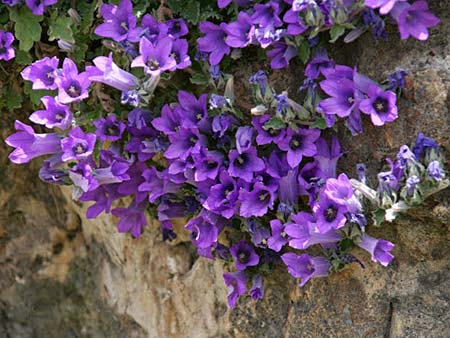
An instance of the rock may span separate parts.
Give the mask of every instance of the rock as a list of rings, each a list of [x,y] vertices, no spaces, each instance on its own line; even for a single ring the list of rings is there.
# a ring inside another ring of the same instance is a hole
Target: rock
[[[375,236],[382,236],[396,244],[394,263],[387,268],[377,265],[361,250],[355,252],[362,258],[365,270],[355,264],[343,272],[324,279],[314,279],[301,289],[281,266],[266,283],[266,297],[257,304],[247,297],[240,300],[235,310],[229,311],[226,302],[227,291],[222,278],[223,268],[220,263],[198,258],[184,234],[174,243],[162,243],[157,223],[152,221],[140,239],[117,233],[115,219],[108,214],[88,221],[84,215],[86,207],[74,203],[70,197],[70,191],[42,183],[37,177],[38,164],[15,166],[7,161],[8,148],[0,147],[0,332],[2,338],[120,337],[191,338],[306,338],[310,337],[425,338],[450,338],[450,192],[445,191],[430,199],[424,207],[400,218],[398,222],[370,231]],[[441,24],[431,31],[430,39],[425,43],[411,40],[400,41],[392,30],[390,42],[376,42],[368,34],[350,45],[336,47],[332,54],[338,62],[357,65],[360,71],[380,81],[397,68],[407,70],[411,81],[399,105],[399,119],[393,124],[376,129],[365,121],[365,134],[354,137],[340,130],[343,147],[349,150],[339,169],[353,174],[355,163],[365,162],[369,169],[369,180],[384,166],[383,158],[395,155],[399,145],[410,143],[419,130],[434,138],[444,147],[450,161],[450,40],[450,5],[447,0],[429,4],[441,19]],[[288,88],[293,93],[303,80],[299,66],[294,64],[289,71],[276,71],[272,76],[281,89]],[[236,76],[236,83],[244,83],[259,65],[255,65],[239,71]],[[12,126],[14,118],[3,113],[0,117],[3,126]],[[247,88],[238,86],[238,96],[245,97]],[[2,129],[4,139],[12,130]]]

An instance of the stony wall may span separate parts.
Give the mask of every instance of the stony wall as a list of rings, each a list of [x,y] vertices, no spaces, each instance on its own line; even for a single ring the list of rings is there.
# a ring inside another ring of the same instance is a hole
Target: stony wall
[[[221,265],[196,256],[195,251],[183,235],[173,243],[162,243],[156,223],[150,226],[139,240],[116,233],[114,218],[107,215],[91,221],[85,219],[83,208],[71,200],[69,190],[43,184],[37,177],[38,164],[14,166],[7,161],[8,148],[2,143],[0,153],[0,338],[139,338],[143,337],[214,338],[224,337],[250,338],[365,337],[370,338],[399,337],[449,338],[450,332],[450,191],[442,192],[413,214],[383,228],[383,237],[396,243],[394,264],[386,268],[373,264],[364,252],[366,269],[355,266],[340,274],[324,279],[315,279],[300,290],[282,267],[266,284],[266,295],[263,301],[256,303],[244,298],[233,312],[229,311],[226,304],[226,289],[223,283]],[[411,141],[417,132],[421,131],[438,140],[450,155],[450,0],[429,2],[442,21],[426,43],[398,40],[394,31],[390,41],[376,43],[368,35],[349,46],[341,46],[333,52],[337,62],[358,65],[358,70],[380,80],[397,67],[407,70],[412,77],[404,98],[400,100],[399,120],[380,129],[366,125],[366,133],[355,138],[345,134],[340,135],[348,152],[341,168],[351,173],[354,163],[366,162],[372,174],[381,169],[384,156],[394,154],[400,145]],[[278,71],[273,76],[273,80],[292,89],[302,80],[299,68],[293,65],[289,71]],[[18,117],[3,111],[0,116],[2,140],[10,134],[14,119],[26,117],[26,111]],[[246,81],[248,69],[237,74],[237,83]]]

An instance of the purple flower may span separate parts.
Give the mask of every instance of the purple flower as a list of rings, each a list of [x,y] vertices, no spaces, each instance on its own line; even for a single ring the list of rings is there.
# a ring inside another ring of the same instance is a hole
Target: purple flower
[[[57,153],[44,161],[42,166],[39,172],[39,178],[43,181],[49,183],[58,185],[62,185],[67,183],[68,174],[66,170],[59,168],[64,164],[61,160],[61,154]]]
[[[285,128],[281,129],[267,128],[267,131],[264,127],[265,123],[271,119],[270,115],[267,114],[260,117],[257,117],[252,120],[253,125],[257,131],[256,142],[259,145],[264,145],[272,143],[278,144],[281,140],[285,138],[286,132]]]
[[[387,15],[392,9],[396,3],[400,1],[401,2],[408,1],[406,0],[365,0],[365,4],[366,6],[374,9],[379,8],[380,14],[385,15]]]
[[[185,20],[183,19],[171,19],[166,22],[165,22],[167,26],[167,34],[175,39],[179,39],[181,37],[189,33],[188,27]]]
[[[244,217],[259,216],[265,215],[268,211],[268,209],[273,209],[273,205],[275,200],[275,195],[272,189],[271,189],[260,182],[254,184],[252,191],[248,191],[244,189],[240,190],[239,199],[241,202],[240,211],[240,215]]]
[[[192,128],[188,129],[182,128],[176,133],[169,136],[171,144],[168,148],[164,153],[164,156],[168,159],[177,159],[186,160],[190,155],[199,154],[202,147],[206,145],[206,140],[205,136],[200,134],[197,128]]]
[[[239,187],[237,183],[234,179],[230,177],[227,171],[223,170],[221,173],[219,178],[220,182],[217,184],[212,186],[209,193],[207,198],[203,205],[206,209],[215,212],[228,219],[234,216],[235,210],[235,205],[237,201],[239,193]]]
[[[414,192],[417,186],[420,182],[420,178],[415,175],[412,176],[410,176],[406,181],[407,196],[413,196],[414,194]]]
[[[368,235],[364,234],[361,237],[361,241],[356,244],[371,254],[372,261],[377,262],[385,266],[386,266],[393,260],[394,256],[390,252],[394,248],[394,244],[388,241],[380,239],[376,239]]]
[[[289,3],[292,3],[292,10],[298,12],[302,12],[312,8],[316,8],[318,5],[316,1],[317,0],[292,0],[294,1],[289,1]]]
[[[223,156],[220,152],[216,151],[206,151],[203,153],[201,153],[195,157],[195,171],[194,178],[196,182],[200,182],[204,181],[208,179],[215,180],[219,173],[219,171],[223,163]]]
[[[66,162],[70,160],[80,160],[88,158],[93,152],[96,140],[96,135],[91,133],[85,134],[80,127],[77,127],[72,129],[69,133],[68,137],[61,140],[61,145],[63,153],[62,158],[63,161]]]
[[[204,52],[210,53],[209,57],[209,61],[211,65],[216,65],[220,63],[224,56],[229,54],[231,50],[229,46],[225,43],[226,35],[225,29],[228,26],[224,23],[222,23],[218,26],[210,22],[206,21],[204,22],[200,22],[199,27],[200,31],[206,35],[198,39],[197,42],[199,51]]]
[[[15,128],[17,132],[10,136],[5,141],[5,143],[10,146],[16,148],[9,156],[9,158],[13,163],[20,164],[29,162],[34,158],[42,155],[53,154],[57,153],[61,151],[60,138],[57,134],[52,133],[46,134],[35,134],[33,128],[17,120],[15,122]]]
[[[230,252],[235,261],[236,268],[240,271],[244,270],[250,266],[254,266],[258,265],[259,261],[259,257],[255,251],[253,245],[242,240],[235,244],[230,247]]]
[[[69,172],[69,176],[72,182],[72,184],[83,192],[93,191],[99,187],[99,184],[94,175],[94,170],[92,161],[86,162],[88,161],[80,161],[71,168]]]
[[[253,300],[258,300],[263,298],[264,297],[264,293],[263,280],[261,276],[260,275],[256,275],[253,279],[253,283],[252,287],[249,292]]]
[[[46,109],[44,110],[39,110],[33,113],[29,118],[32,122],[37,124],[44,125],[48,128],[52,128],[56,127],[62,130],[67,129],[71,125],[72,121],[72,114],[67,106],[61,104],[57,101],[51,96],[45,96],[40,99],[44,105]]]
[[[372,30],[372,35],[377,39],[383,39],[387,40],[387,34],[385,30],[385,23],[383,19],[379,16],[375,14],[373,10],[369,8],[365,8],[362,13],[363,22],[365,27],[368,28],[370,27]],[[366,29],[362,29],[359,34],[362,34]],[[352,41],[360,35],[353,37]],[[345,42],[350,42],[346,38]]]
[[[445,176],[443,169],[442,169],[439,161],[435,160],[431,162],[430,162],[427,169],[429,177],[430,177],[437,181],[442,181],[442,180]]]
[[[423,152],[428,150],[429,149],[433,149],[437,150],[438,146],[438,145],[435,140],[425,136],[424,134],[420,132],[417,136],[415,144],[412,150],[416,158],[416,159],[420,159]]]
[[[284,263],[288,268],[288,272],[295,278],[301,278],[301,283],[298,285],[301,287],[305,285],[311,278],[320,277],[324,277],[328,275],[328,271],[330,267],[330,264],[326,258],[322,257],[312,257],[307,254],[298,255],[293,253],[286,253],[281,256],[281,258]]]
[[[41,59],[26,67],[21,73],[21,75],[25,80],[32,81],[33,83],[32,89],[37,90],[45,89],[46,90],[53,90],[57,88],[55,81],[55,71],[58,69],[59,59],[56,57],[48,58],[50,57],[46,57]]]
[[[83,72],[78,74],[77,66],[71,59],[67,58],[63,61],[63,66],[61,74],[56,77],[55,82],[57,85],[59,90],[58,95],[58,101],[61,103],[66,104],[79,101],[88,98],[88,89],[91,83],[89,79],[89,72]]]
[[[124,131],[126,127],[124,123],[117,119],[117,115],[113,114],[109,114],[106,118],[102,118],[98,120],[92,122],[96,129],[95,133],[98,139],[103,142],[107,140],[112,141],[116,141],[121,139]]]
[[[348,201],[352,198],[353,194],[353,188],[346,174],[343,173],[339,175],[338,179],[332,178],[327,179],[326,184],[325,192],[328,197],[335,202],[339,204],[346,205]]]
[[[141,24],[142,28],[142,31],[136,30],[134,31],[133,38],[137,37],[136,38],[136,42],[143,37],[144,37],[154,44],[158,43],[158,41],[162,39],[168,35],[168,27],[164,22],[158,23],[153,16],[149,14],[145,14],[142,18]]]
[[[278,15],[279,15],[280,11],[280,6],[278,2],[274,1],[271,1],[265,4],[258,4],[254,5],[254,12],[251,18],[253,24],[258,24],[261,28],[270,27],[277,27],[282,26],[282,22]]]
[[[169,36],[158,41],[156,46],[146,38],[144,36],[140,41],[139,47],[140,55],[133,60],[130,67],[143,67],[146,74],[153,76],[158,76],[166,71],[175,71],[177,62],[171,55],[173,41]]]
[[[181,110],[179,113],[181,116],[181,126],[186,128],[197,127],[203,131],[204,131],[210,128],[206,120],[207,116],[207,94],[202,94],[198,99],[192,94],[182,90],[178,91],[178,99]]]
[[[320,82],[320,86],[325,93],[332,97],[322,100],[319,105],[319,106],[325,114],[336,115],[340,117],[345,117],[350,115],[352,111],[358,108],[360,100],[358,92],[356,91],[354,82],[346,78],[334,79],[328,79],[329,78]]]
[[[113,215],[120,219],[117,225],[119,233],[129,232],[136,238],[140,237],[142,232],[142,228],[147,225],[147,222],[145,212],[148,202],[139,203],[134,199],[128,208],[116,208],[111,211]]]
[[[236,132],[236,147],[239,154],[242,154],[243,152],[248,150],[251,146],[253,138],[254,129],[250,126],[245,126],[243,127],[239,127]]]
[[[399,28],[401,39],[407,39],[410,35],[419,40],[427,40],[429,35],[428,28],[435,26],[441,21],[429,11],[427,2],[423,0],[419,0],[410,5],[406,2],[396,4],[392,10],[391,14],[397,21]]]
[[[348,210],[345,205],[338,204],[332,200],[325,194],[321,193],[319,197],[319,201],[313,206],[313,212],[315,217],[317,221],[317,227],[320,233],[326,233],[332,230],[332,229],[337,230],[345,226],[347,220],[345,214]]]
[[[251,147],[245,151],[240,154],[237,150],[232,149],[229,154],[230,165],[228,171],[231,176],[235,177],[240,178],[248,182],[252,181],[254,172],[262,171],[265,167],[264,161],[257,156],[257,151],[255,147]]]
[[[270,221],[270,224],[272,232],[272,236],[268,238],[268,239],[267,243],[269,248],[277,252],[279,252],[286,243],[287,245],[288,239],[287,235],[285,231],[285,227],[281,222],[280,220],[276,219]]]
[[[57,0],[25,0],[27,7],[31,10],[34,15],[38,16],[43,15],[45,8],[46,7],[54,4],[57,3]]]
[[[100,82],[115,88],[122,91],[128,91],[132,90],[136,88],[138,83],[138,79],[134,75],[119,68],[113,61],[112,57],[112,53],[110,53],[109,57],[100,56],[95,58],[93,61],[96,67],[88,67],[88,72],[90,73],[89,80],[96,82]]]
[[[117,191],[118,184],[109,184],[107,185],[103,185],[92,191],[87,191],[80,197],[79,201],[94,201],[95,203],[89,207],[86,211],[86,216],[89,220],[95,218],[103,212],[110,213],[112,202],[122,197]]]
[[[188,44],[187,40],[181,39],[179,39],[174,41],[172,45],[171,56],[175,59],[176,63],[176,68],[179,69],[184,69],[190,66],[191,62],[190,58],[188,54]]]
[[[287,131],[286,137],[278,143],[278,147],[282,150],[287,152],[287,161],[291,168],[295,168],[299,165],[302,160],[303,156],[307,157],[311,157],[317,154],[317,148],[314,142],[319,139],[320,135],[320,129],[300,129],[296,132],[290,128]]]
[[[23,1],[21,0],[2,0],[3,3],[8,5],[9,6],[14,6],[19,4]]]
[[[233,273],[226,273],[223,275],[225,283],[228,288],[228,303],[230,308],[234,308],[236,304],[237,299],[246,292],[247,288],[246,289],[247,278],[245,272],[240,271]]]
[[[364,113],[370,115],[373,124],[377,126],[382,126],[387,122],[391,122],[398,118],[396,100],[396,95],[391,91],[384,91],[376,85],[370,85],[368,93],[369,97],[361,102],[359,106],[360,110]]]
[[[251,1],[252,0],[217,0],[218,7],[220,8],[224,8],[226,7],[233,1],[240,7],[244,7],[249,5]]]
[[[306,68],[305,73],[305,75],[309,78],[313,79],[317,79],[322,72],[323,75],[323,70],[326,69],[334,67],[335,63],[333,60],[329,59],[329,58],[325,49],[318,49],[315,53],[314,57],[309,63]]]
[[[191,232],[191,238],[193,242],[197,247],[202,249],[209,248],[214,244],[218,242],[217,241],[220,230],[218,227],[205,217],[199,216],[192,219],[186,224],[185,228]]]
[[[283,42],[278,42],[274,44],[273,49],[267,52],[267,54],[271,59],[271,65],[272,69],[280,69],[288,66],[290,60],[297,55],[297,51],[294,47]]]
[[[237,120],[234,116],[227,114],[219,114],[221,115],[214,116],[212,123],[212,131],[217,134],[218,138],[223,138],[225,134],[225,132],[231,128],[232,126],[237,124]]]
[[[181,125],[181,110],[178,106],[174,109],[171,109],[169,105],[165,104],[161,111],[161,117],[154,118],[151,122],[154,128],[168,135],[175,134],[179,129]]]
[[[3,60],[8,61],[14,58],[15,56],[15,51],[11,46],[14,40],[14,36],[13,34],[9,32],[5,32],[0,30],[0,60]]]
[[[103,4],[100,9],[100,12],[105,21],[105,22],[96,27],[95,32],[97,35],[110,38],[116,41],[122,41],[130,37],[133,43],[139,41],[131,36],[135,36],[136,22],[136,18],[133,14],[132,4],[131,0],[121,0],[119,6],[108,4]]]
[[[307,30],[307,26],[306,26],[298,12],[295,11],[291,9],[284,14],[283,21],[288,24],[287,31],[288,35],[297,35],[301,34]]]
[[[405,89],[406,84],[405,82],[405,78],[408,74],[404,71],[402,70],[398,70],[388,76],[387,80],[388,82],[387,90],[394,91],[395,91],[399,89]]]
[[[254,39],[255,30],[255,26],[252,24],[250,16],[245,12],[240,12],[237,17],[237,21],[231,23],[227,25],[224,29],[227,35],[226,40],[225,39],[227,45],[234,48],[243,48],[250,44]]]
[[[319,169],[325,174],[327,178],[332,178],[336,177],[336,170],[337,162],[342,155],[341,148],[337,137],[334,136],[331,141],[331,150],[328,146],[324,138],[320,138],[316,141],[317,153],[314,159],[317,161]]]
[[[154,167],[149,168],[151,169],[147,169],[142,172],[142,176],[144,177],[145,181],[139,185],[138,190],[140,192],[149,192],[149,202],[154,203],[158,200],[157,199],[166,194],[172,193],[176,193],[179,189],[179,185],[172,182],[168,173],[168,169],[160,172]]]
[[[335,243],[341,240],[342,236],[334,230],[322,233],[317,229],[314,217],[310,214],[302,211],[299,214],[291,215],[292,220],[296,223],[287,224],[285,227],[286,234],[290,237],[289,246],[297,249],[304,250],[315,244],[324,244]]]

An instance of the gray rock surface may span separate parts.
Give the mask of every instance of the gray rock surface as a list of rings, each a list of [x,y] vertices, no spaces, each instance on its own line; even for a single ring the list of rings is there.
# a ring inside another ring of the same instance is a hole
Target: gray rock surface
[[[376,236],[382,236],[396,244],[394,264],[386,268],[374,264],[364,252],[357,252],[367,267],[363,270],[357,265],[325,279],[315,279],[300,289],[281,266],[266,284],[266,297],[257,304],[248,298],[241,299],[235,311],[229,311],[226,304],[226,290],[222,278],[223,269],[221,265],[196,256],[195,251],[182,234],[176,242],[168,244],[161,241],[157,224],[153,222],[139,240],[117,233],[114,218],[106,214],[95,220],[85,220],[83,207],[72,201],[69,190],[43,184],[37,177],[38,164],[15,166],[7,162],[8,148],[3,144],[0,151],[0,338],[113,338],[118,337],[185,338],[306,338],[310,337],[369,338],[450,338],[450,193],[446,190],[430,200],[420,209],[394,223],[371,231]],[[410,75],[410,84],[399,104],[399,120],[380,129],[365,124],[366,134],[354,138],[344,132],[340,134],[344,147],[349,150],[342,164],[341,170],[352,172],[355,163],[366,162],[371,176],[382,168],[384,156],[394,156],[399,146],[410,142],[417,132],[421,131],[437,139],[450,156],[450,1],[429,2],[443,22],[434,30],[426,43],[398,40],[396,31],[391,31],[391,41],[375,43],[368,34],[349,46],[340,46],[333,53],[338,62],[357,65],[360,71],[380,80],[397,68],[404,68]],[[273,73],[273,80],[284,88],[287,82],[292,92],[302,81],[301,70],[294,64],[289,72],[281,71]],[[10,134],[14,119],[24,117],[1,113],[1,139]],[[246,69],[236,77],[245,82],[250,69]]]

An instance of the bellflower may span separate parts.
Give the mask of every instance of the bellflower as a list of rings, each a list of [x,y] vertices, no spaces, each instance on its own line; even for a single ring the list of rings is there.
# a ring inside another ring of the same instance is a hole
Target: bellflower
[[[303,211],[297,214],[291,215],[291,219],[296,223],[287,224],[284,230],[289,237],[289,246],[297,249],[304,250],[315,244],[326,244],[335,243],[341,240],[342,236],[334,230],[322,233],[318,230],[314,217],[310,214]]]
[[[145,213],[148,202],[139,203],[133,200],[131,204],[126,208],[116,208],[111,211],[112,214],[120,219],[117,225],[119,233],[129,232],[136,238],[140,237],[142,232],[142,228],[147,225],[146,215]]]
[[[34,15],[39,16],[44,14],[45,8],[54,4],[57,3],[57,0],[25,0],[27,7],[31,10]]]
[[[410,5],[406,2],[397,3],[392,10],[391,14],[397,21],[399,28],[401,39],[407,39],[410,35],[419,40],[427,40],[429,35],[428,28],[436,26],[441,21],[430,11],[429,11],[427,2],[423,0],[419,0]]]
[[[103,142],[107,140],[114,141],[120,140],[124,131],[126,127],[124,123],[117,119],[117,115],[113,114],[109,114],[106,118],[102,118],[98,120],[92,122],[96,129],[95,133],[98,139]]]
[[[149,203],[155,203],[157,199],[166,194],[171,193],[175,193],[179,190],[179,186],[171,181],[168,172],[168,168],[160,173],[155,167],[151,167],[151,168],[143,171],[142,176],[144,177],[145,181],[139,185],[138,190],[140,192],[149,192]]]
[[[184,69],[190,66],[191,62],[190,58],[188,54],[188,44],[187,40],[181,39],[180,39],[173,41],[171,53],[171,57],[175,59],[176,63],[176,68],[179,69]]]
[[[188,27],[185,20],[180,18],[181,19],[171,19],[165,22],[167,26],[167,34],[175,39],[179,39],[180,37],[184,36],[189,33]]]
[[[116,41],[122,41],[131,38],[132,42],[136,42],[139,40],[131,37],[135,35],[136,24],[137,20],[133,13],[132,3],[131,0],[121,0],[118,6],[110,4],[102,4],[100,8],[100,12],[105,21],[105,22],[96,27],[95,32],[97,35],[110,38]]]
[[[254,12],[251,18],[253,24],[256,24],[263,28],[268,27],[278,27],[282,26],[282,22],[278,15],[280,14],[280,6],[278,2],[274,1],[270,1],[265,4],[258,4],[254,5]]]
[[[246,223],[247,227],[247,229],[251,237],[252,243],[256,246],[262,248],[267,248],[267,240],[271,235],[270,230],[265,227],[258,222],[254,219],[248,219]]]
[[[389,13],[397,2],[404,2],[408,0],[365,0],[365,5],[368,7],[375,9],[379,8],[380,14],[385,15],[389,14]]]
[[[217,134],[218,138],[223,138],[225,134],[225,132],[231,128],[232,126],[237,124],[237,120],[233,115],[225,114],[219,114],[221,115],[214,116],[212,123],[212,131]]]
[[[260,182],[254,184],[252,191],[248,191],[244,189],[240,190],[239,199],[241,203],[240,210],[240,215],[244,217],[259,216],[264,216],[268,211],[268,209],[273,209],[273,205],[275,200],[275,195],[272,189],[271,189]]]
[[[264,124],[272,118],[267,114],[260,117],[253,118],[252,123],[256,130],[257,131],[256,142],[259,145],[264,145],[272,143],[278,144],[281,140],[285,138],[286,133],[285,129],[278,129],[268,128],[268,130],[264,129]]]
[[[57,153],[44,161],[42,166],[39,172],[39,178],[43,181],[49,183],[58,185],[62,185],[67,183],[68,174],[66,170],[60,168],[63,164],[60,153]]]
[[[314,142],[319,139],[320,135],[320,129],[300,129],[296,132],[290,128],[287,131],[286,137],[278,143],[278,147],[282,150],[287,152],[287,161],[291,168],[295,168],[299,165],[302,160],[303,156],[307,157],[311,157],[317,155],[317,148]]]
[[[36,61],[32,64],[24,69],[21,73],[22,78],[29,81],[33,81],[32,89],[37,90],[53,90],[57,88],[57,84],[55,82],[55,71],[58,69],[59,60],[56,56],[51,58],[47,57],[43,58],[43,59]]]
[[[111,52],[108,57],[101,56],[97,57],[93,60],[95,67],[89,67],[88,72],[90,73],[89,80],[96,82],[100,82],[115,88],[122,91],[129,91],[137,88],[138,80],[134,75],[119,68],[113,61]]]
[[[154,128],[159,131],[168,135],[174,134],[180,129],[182,119],[180,115],[181,113],[181,109],[176,107],[175,109],[171,109],[169,105],[165,104],[161,110],[161,116],[153,119],[151,122]]]
[[[325,174],[327,178],[332,178],[336,177],[336,171],[337,161],[345,153],[341,152],[341,148],[337,137],[334,136],[331,141],[331,148],[328,147],[327,143],[324,138],[320,138],[316,141],[317,153],[315,158],[321,171]]]
[[[273,49],[267,52],[267,54],[271,59],[271,65],[272,69],[280,69],[288,66],[290,60],[297,55],[297,51],[294,47],[283,42],[278,42],[273,45]]]
[[[45,96],[40,99],[44,105],[46,109],[44,110],[39,110],[33,113],[29,118],[33,122],[37,124],[44,125],[48,128],[58,128],[62,130],[67,129],[71,125],[72,121],[72,114],[68,106],[61,104],[57,101],[51,96]]]
[[[418,158],[418,161],[425,150],[426,154],[428,149],[433,149],[437,150],[438,149],[438,145],[435,140],[425,136],[424,134],[420,132],[417,136],[415,144],[412,150],[417,160]]]
[[[282,224],[280,220],[276,219],[270,221],[270,224],[272,232],[272,236],[268,238],[267,245],[268,243],[268,247],[276,252],[280,252],[284,245],[286,245],[288,241],[288,237],[285,231],[285,225]]]
[[[288,24],[287,31],[288,35],[297,35],[301,34],[306,31],[308,27],[306,26],[298,12],[295,11],[291,9],[287,11],[283,17],[283,21]]]
[[[178,91],[178,99],[181,110],[179,113],[181,116],[181,126],[186,128],[190,128],[195,127],[200,129],[204,131],[208,129],[208,123],[206,119],[208,115],[207,112],[207,94],[202,94],[198,99],[192,94],[182,90]]]
[[[260,259],[256,252],[254,248],[251,244],[242,240],[230,247],[230,252],[235,261],[236,268],[240,271],[244,270],[250,266],[254,266],[258,265]]]
[[[257,156],[257,151],[255,147],[251,147],[245,151],[240,154],[237,150],[232,149],[229,154],[229,159],[230,163],[228,171],[231,176],[241,178],[249,183],[253,178],[253,174],[264,169],[265,167],[264,161]]]
[[[338,179],[332,178],[327,179],[326,183],[325,192],[328,197],[335,202],[346,206],[347,201],[353,196],[353,188],[346,174],[343,173],[339,175]]]
[[[106,184],[108,185],[103,185],[94,190],[85,192],[80,198],[79,201],[93,201],[96,202],[87,208],[86,212],[86,216],[89,220],[95,218],[103,212],[110,213],[112,202],[122,197],[117,191],[118,184]]]
[[[361,102],[359,106],[360,110],[364,113],[370,115],[373,124],[377,126],[382,126],[387,122],[391,122],[395,120],[398,116],[396,102],[396,95],[391,91],[384,91],[376,85],[370,85],[368,93],[369,97]]]
[[[430,162],[427,169],[429,177],[437,181],[442,181],[442,180],[445,176],[443,169],[442,169],[440,164],[439,161],[435,160],[431,162]]]
[[[140,55],[133,60],[130,67],[143,67],[146,74],[153,76],[158,76],[166,71],[175,71],[177,62],[171,55],[173,41],[170,37],[166,37],[158,41],[156,46],[146,38],[144,37],[140,39],[139,49]]]
[[[311,203],[315,200],[317,194],[321,187],[325,184],[326,176],[321,170],[318,165],[318,162],[314,161],[305,164],[300,171],[298,176],[298,180],[300,185],[300,195],[308,195]]]
[[[81,190],[82,192],[86,192],[95,190],[100,186],[94,175],[94,163],[90,163],[93,161],[84,161],[82,160],[75,164],[69,171],[69,176],[74,186]]]
[[[14,40],[14,36],[13,34],[9,32],[5,32],[0,30],[0,60],[3,60],[8,61],[14,58],[15,56],[15,51],[11,46]]]
[[[58,101],[61,103],[66,104],[79,101],[85,99],[89,96],[88,89],[91,83],[89,79],[89,73],[87,72],[78,73],[77,67],[75,63],[70,58],[66,58],[63,63],[63,67],[60,75],[56,76],[55,82],[57,85],[59,90],[58,95]]]
[[[186,160],[188,156],[200,153],[201,148],[206,145],[206,140],[205,136],[200,134],[198,128],[192,128],[188,129],[182,128],[176,134],[170,135],[169,140],[170,138],[171,143],[167,150],[164,152],[164,156],[168,159],[177,159]]]
[[[57,153],[61,151],[60,138],[57,134],[53,133],[43,134],[36,134],[31,126],[29,126],[21,122],[16,120],[15,125],[16,133],[8,137],[5,141],[6,144],[12,147],[17,148],[9,155],[9,159],[14,163],[19,164],[26,163],[38,156]]]
[[[191,238],[196,246],[201,249],[210,248],[217,240],[220,230],[216,225],[209,221],[206,217],[199,216],[192,219],[186,224],[185,228],[191,232]]]
[[[252,23],[250,16],[245,12],[239,12],[237,19],[238,20],[227,25],[224,29],[227,35],[225,41],[228,46],[235,48],[243,48],[253,42],[254,38],[255,31],[255,27]]]
[[[380,239],[376,239],[364,233],[361,237],[361,241],[356,244],[371,254],[372,261],[377,262],[385,266],[386,266],[393,260],[394,256],[390,252],[394,248],[394,244],[388,241]]]
[[[225,43],[226,35],[225,30],[228,24],[222,23],[219,26],[207,21],[203,21],[205,22],[200,22],[199,27],[200,31],[205,35],[197,40],[198,47],[199,51],[204,52],[210,53],[209,57],[209,61],[211,65],[217,65],[220,63],[224,56],[230,54],[231,48]]]
[[[228,303],[230,308],[234,308],[236,304],[237,299],[246,292],[247,288],[246,286],[247,278],[245,272],[240,271],[233,273],[226,273],[223,275],[225,283],[228,288]]]
[[[313,58],[308,64],[305,70],[305,75],[309,78],[313,79],[314,80],[318,78],[321,73],[323,74],[323,70],[326,69],[334,67],[335,63],[333,60],[329,59],[329,58],[325,49],[318,49],[315,53]]]
[[[196,182],[200,182],[209,179],[214,180],[218,175],[223,162],[223,156],[221,152],[215,151],[205,151],[194,157],[195,161],[195,173],[194,178]]]
[[[258,300],[263,298],[264,297],[264,293],[263,280],[261,276],[260,275],[256,275],[253,279],[253,283],[252,287],[249,292],[253,300]]]
[[[320,277],[324,277],[328,275],[328,271],[330,267],[330,264],[326,258],[322,257],[313,257],[307,254],[298,255],[293,253],[286,253],[281,256],[281,258],[284,263],[288,268],[288,272],[295,278],[301,278],[300,287],[304,286],[311,278]]]
[[[239,154],[243,154],[242,153],[250,148],[252,143],[254,129],[250,126],[245,126],[243,127],[239,127],[236,132],[236,147]]]
[[[80,127],[74,127],[69,133],[68,137],[61,140],[61,147],[63,152],[62,159],[65,162],[72,160],[80,160],[88,158],[93,152],[96,140],[96,135],[91,133],[84,133]]]
[[[323,100],[318,104],[322,111],[326,114],[336,115],[340,117],[345,117],[350,115],[352,111],[358,108],[361,98],[356,90],[354,82],[346,78],[341,78],[336,80],[327,78],[327,79],[320,82],[320,86],[325,93],[332,97]]]
[[[162,39],[168,35],[168,26],[163,22],[158,22],[153,16],[149,14],[145,14],[142,18],[141,22],[142,30],[140,31],[138,30],[134,31],[138,33],[137,37],[138,37],[136,41],[139,41],[140,38],[144,37],[154,44],[158,43],[158,41]]]
[[[319,197],[319,201],[314,204],[313,208],[313,212],[315,217],[317,221],[317,227],[320,233],[324,233],[328,232],[332,230],[337,230],[345,226],[347,220],[344,214],[348,211],[347,206],[336,203],[325,194],[321,193]]]
[[[220,174],[219,183],[211,187],[207,198],[203,205],[206,209],[215,212],[228,219],[234,216],[237,201],[239,193],[239,186],[237,182],[229,175],[227,171],[223,170]]]

